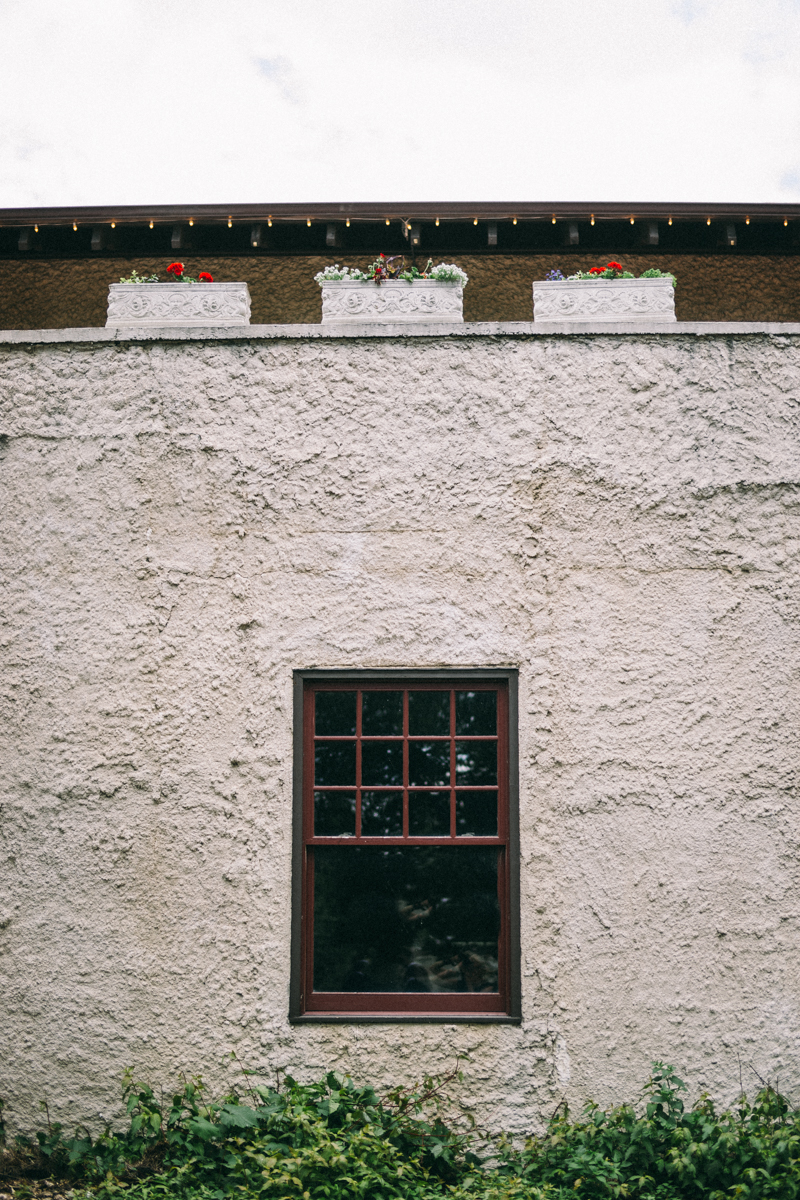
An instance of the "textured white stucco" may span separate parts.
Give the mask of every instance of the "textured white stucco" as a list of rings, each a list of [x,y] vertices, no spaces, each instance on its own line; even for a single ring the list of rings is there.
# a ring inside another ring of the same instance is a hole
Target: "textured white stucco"
[[[749,1067],[800,1093],[797,768],[800,503],[800,338],[794,334],[496,336],[49,342],[0,346],[3,751],[0,760],[0,1086],[15,1126],[31,1126],[45,1092],[53,1115],[66,1122],[116,1112],[120,1072],[129,1064],[167,1084],[182,1069],[225,1080],[231,1049],[250,1066],[290,1068],[306,1079],[334,1066],[379,1084],[411,1079],[470,1051],[462,1097],[489,1127],[530,1128],[560,1100],[630,1098],[656,1056],[671,1060],[693,1083],[727,1099]],[[307,667],[442,666],[519,666],[523,1019],[522,1026],[292,1026],[288,1024],[292,777],[292,669]]]

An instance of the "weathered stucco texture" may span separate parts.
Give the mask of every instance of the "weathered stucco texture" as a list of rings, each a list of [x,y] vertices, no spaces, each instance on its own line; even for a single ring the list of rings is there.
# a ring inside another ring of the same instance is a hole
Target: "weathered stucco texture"
[[[751,1067],[800,1096],[798,721],[800,490],[800,338],[788,337],[587,336],[408,338],[21,346],[0,349],[3,598],[0,865],[0,1086],[15,1126],[31,1127],[46,1092],[52,1116],[67,1122],[116,1113],[120,1074],[127,1064],[166,1084],[184,1069],[224,1080],[231,1049],[250,1067],[290,1068],[306,1079],[334,1067],[379,1084],[412,1079],[470,1053],[461,1097],[490,1128],[530,1129],[561,1100],[632,1098],[656,1056],[672,1061],[692,1083],[728,1100]],[[520,749],[523,1025],[288,1025],[292,792],[292,670],[305,667],[428,667],[516,665],[520,673]]]
[[[677,275],[676,312],[680,321],[800,321],[800,255],[784,256],[661,254],[563,254],[556,250],[551,254],[515,254],[451,255],[468,274],[470,281],[463,296],[466,321],[528,321],[532,319],[532,282],[556,265],[568,270],[586,269],[617,256],[637,275],[654,265]],[[0,329],[29,329],[104,326],[107,314],[108,286],[135,269],[141,274],[166,273],[167,258],[109,258],[38,261],[0,260]],[[320,292],[313,275],[335,259],[344,265],[364,267],[370,256],[333,251],[323,256],[186,257],[187,266],[209,270],[218,281],[247,281],[252,296],[252,324],[320,322],[321,314]]]

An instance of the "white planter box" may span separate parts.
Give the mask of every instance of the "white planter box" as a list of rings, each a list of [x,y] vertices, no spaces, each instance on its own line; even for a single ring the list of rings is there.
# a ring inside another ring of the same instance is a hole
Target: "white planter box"
[[[534,322],[539,323],[631,323],[644,325],[675,322],[674,289],[671,279],[618,279],[578,281],[535,281],[533,285]]]
[[[250,297],[247,283],[194,283],[169,283],[110,284],[106,326],[111,328],[172,326],[183,327],[212,327],[245,326],[250,324]]]
[[[350,324],[373,323],[412,324],[448,322],[463,322],[463,288],[460,284],[427,280],[404,281],[394,280],[382,282],[344,280],[322,283],[322,323]]]

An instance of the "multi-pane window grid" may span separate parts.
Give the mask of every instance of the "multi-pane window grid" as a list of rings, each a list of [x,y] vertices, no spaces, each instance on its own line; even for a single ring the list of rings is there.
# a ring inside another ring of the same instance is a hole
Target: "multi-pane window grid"
[[[346,838],[369,844],[387,844],[387,839],[425,843],[469,837],[470,843],[505,840],[503,805],[498,807],[498,787],[504,764],[498,751],[500,708],[497,688],[419,688],[387,689],[328,690],[316,689],[313,695],[313,798],[306,838],[321,843]]]
[[[508,690],[506,682],[463,679],[454,684],[442,681],[307,683],[304,692],[303,879],[303,976],[300,1011],[337,1013],[382,1012],[487,1014],[508,1012],[509,964],[508,885]]]

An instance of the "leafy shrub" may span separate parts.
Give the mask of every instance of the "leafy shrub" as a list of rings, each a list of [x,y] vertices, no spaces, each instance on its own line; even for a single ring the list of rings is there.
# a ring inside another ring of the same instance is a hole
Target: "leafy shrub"
[[[157,1100],[151,1088],[126,1076],[124,1094],[129,1122],[125,1132],[106,1130],[94,1140],[84,1128],[70,1138],[55,1124],[6,1153],[6,1170],[71,1179],[98,1200],[216,1200],[249,1196],[272,1200],[565,1200],[790,1200],[800,1198],[800,1113],[770,1086],[763,1087],[751,1105],[743,1096],[734,1110],[718,1113],[706,1094],[689,1110],[680,1096],[687,1088],[670,1067],[656,1062],[644,1090],[641,1112],[626,1104],[606,1111],[589,1102],[578,1121],[560,1106],[543,1136],[530,1138],[522,1148],[508,1140],[455,1129],[445,1120],[446,1086],[458,1077],[426,1078],[418,1089],[395,1089],[383,1097],[332,1071],[320,1082],[303,1086],[287,1075],[281,1086],[265,1087],[249,1080],[244,1090],[213,1101],[198,1078],[190,1080],[164,1105]]]

